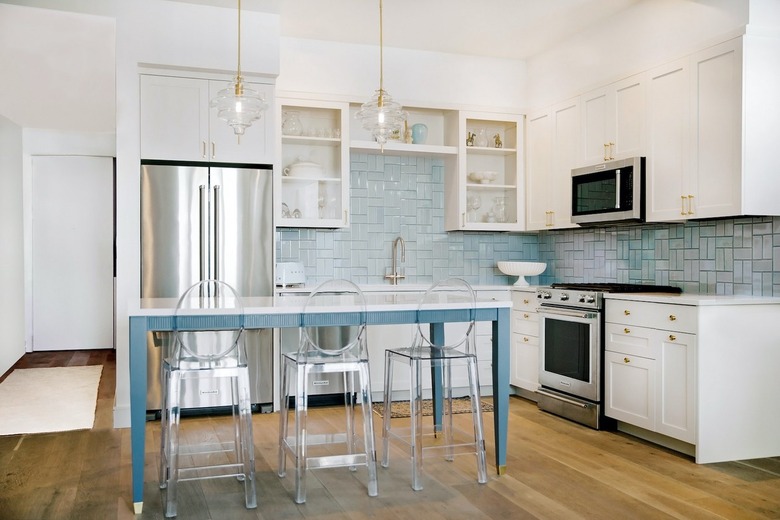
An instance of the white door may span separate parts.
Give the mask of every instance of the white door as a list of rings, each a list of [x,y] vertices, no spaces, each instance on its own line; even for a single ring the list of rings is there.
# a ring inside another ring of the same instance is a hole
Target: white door
[[[113,160],[105,157],[71,156],[35,156],[32,163],[32,349],[36,351],[82,349],[113,348]]]

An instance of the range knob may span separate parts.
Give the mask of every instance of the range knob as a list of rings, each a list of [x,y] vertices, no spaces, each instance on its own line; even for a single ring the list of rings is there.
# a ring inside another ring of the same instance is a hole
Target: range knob
[[[591,294],[585,294],[587,295],[582,295],[582,297],[581,301],[585,303],[594,303],[595,301],[595,296]]]
[[[569,295],[566,293],[561,293],[560,295],[560,299],[561,301],[565,301],[569,300]]]
[[[542,299],[550,299],[552,295],[551,294],[550,292],[546,291],[539,291],[537,294],[537,298]]]

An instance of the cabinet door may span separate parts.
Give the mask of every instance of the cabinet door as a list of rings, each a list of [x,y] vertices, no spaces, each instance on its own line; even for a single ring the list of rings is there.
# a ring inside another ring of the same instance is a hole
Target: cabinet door
[[[417,325],[409,324],[398,324],[396,325],[376,325],[368,326],[366,330],[366,336],[370,361],[369,368],[373,401],[377,402],[383,400],[384,392],[385,350],[390,349],[405,348],[411,345]],[[394,363],[393,390],[399,393],[395,400],[408,399],[409,383],[410,379],[408,366],[401,363]]]
[[[253,122],[251,126],[246,129],[243,136],[237,137],[232,128],[224,121],[218,118],[216,109],[210,109],[209,142],[209,160],[224,162],[259,164],[270,164],[274,162],[273,130],[275,128],[274,93],[273,85],[251,83],[247,83],[246,87],[256,91],[263,96],[268,106],[259,119]],[[224,89],[230,83],[222,81],[209,81],[209,100],[214,98],[220,90]]]
[[[161,76],[141,75],[140,97],[141,102],[140,119],[141,159],[191,160],[200,161],[207,160],[209,115],[208,103],[209,97],[208,81],[202,80]]]
[[[686,179],[690,172],[689,112],[690,100],[688,88],[689,82],[688,59],[683,59],[652,70],[647,74],[647,119],[648,138],[646,168],[646,220],[651,221],[679,220],[688,218],[688,196],[691,192]]]
[[[581,97],[582,111],[583,164],[595,164],[611,160],[639,155],[643,153],[644,117],[644,86],[641,75],[636,75],[586,94]]]
[[[656,371],[655,360],[618,352],[606,351],[605,356],[605,415],[649,430],[655,430]]]
[[[656,432],[690,443],[695,443],[695,361],[696,335],[664,331],[659,331],[659,355],[656,360],[658,375],[658,386],[656,420]]]
[[[741,214],[742,142],[742,58],[741,39],[727,42],[696,54],[691,59],[693,94],[692,126],[693,172],[696,183],[692,191],[696,196],[691,202],[691,217],[696,218],[723,217]]]
[[[549,189],[552,197],[552,227],[557,228],[565,228],[576,227],[571,221],[572,198],[571,193],[572,184],[571,177],[571,170],[576,167],[578,158],[578,137],[580,125],[579,99],[572,99],[553,107],[551,112],[553,120],[551,185]]]
[[[550,225],[549,213],[551,209],[551,193],[552,185],[551,181],[552,163],[552,116],[549,110],[529,115],[527,121],[527,194],[526,198],[527,214],[527,230],[534,230],[544,229]]]
[[[510,355],[511,364],[510,369],[510,384],[530,391],[535,392],[539,386],[538,376],[539,354],[538,337],[522,334],[512,334],[512,339]]]

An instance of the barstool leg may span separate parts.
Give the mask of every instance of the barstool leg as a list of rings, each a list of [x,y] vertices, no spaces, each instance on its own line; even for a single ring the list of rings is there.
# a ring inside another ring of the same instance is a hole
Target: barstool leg
[[[345,395],[345,406],[346,428],[345,438],[348,455],[353,455],[355,451],[355,425],[354,427],[355,403],[354,372],[344,372],[343,376]],[[356,466],[349,466],[350,471],[356,471]]]
[[[239,425],[241,432],[240,449],[238,445],[236,450],[241,453],[243,465],[245,494],[245,504],[248,509],[253,509],[257,507],[255,475],[255,465],[252,427],[251,398],[249,390],[250,385],[248,368],[244,367],[239,369],[238,374],[238,413]]]
[[[388,350],[385,353],[385,370],[384,374],[385,378],[384,387],[384,408],[383,419],[382,442],[383,454],[381,463],[383,467],[389,467],[389,434],[391,426],[391,408],[392,398],[393,368],[395,356]]]
[[[307,392],[306,383],[308,379],[308,367],[299,365],[296,368],[296,396],[295,419],[296,435],[295,460],[296,468],[295,473],[296,503],[303,504],[306,499],[306,451],[307,434],[306,430],[307,408]]]
[[[373,497],[378,495],[377,471],[376,466],[376,454],[372,412],[371,407],[371,395],[370,374],[369,367],[367,362],[361,362],[359,376],[360,384],[361,406],[363,418],[364,440],[365,451],[368,474],[368,495]]]
[[[411,385],[410,392],[411,430],[412,456],[412,490],[419,491],[423,489],[422,483],[423,449],[422,397],[422,385],[421,378],[420,361],[415,359],[410,359],[411,376],[410,381]]]
[[[445,358],[442,362],[444,363],[443,371],[443,385],[445,393],[444,413],[445,415],[442,420],[443,436],[447,446],[445,450],[445,460],[454,461],[453,434],[452,395],[452,382],[451,361]]]
[[[160,424],[160,455],[159,478],[159,487],[164,490],[167,486],[167,478],[169,467],[168,436],[168,416],[169,410],[168,406],[169,382],[169,376],[165,361],[162,361],[160,373],[162,390]]]
[[[286,459],[287,459],[285,447],[287,442],[289,413],[289,400],[290,396],[289,385],[289,378],[290,364],[286,357],[283,357],[282,375],[280,392],[281,400],[280,413],[278,467],[278,477],[286,477]]]
[[[165,511],[164,513],[166,517],[176,517],[177,511],[178,470],[179,444],[180,404],[181,373],[177,370],[172,370],[170,376],[170,383],[168,395],[169,399],[167,405],[170,412],[168,439],[168,449],[169,459],[165,501]]]

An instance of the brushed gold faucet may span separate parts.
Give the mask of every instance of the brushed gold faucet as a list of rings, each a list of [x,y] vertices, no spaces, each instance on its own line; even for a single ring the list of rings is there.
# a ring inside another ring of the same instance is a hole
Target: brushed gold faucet
[[[390,279],[392,285],[397,285],[399,280],[405,278],[405,275],[399,274],[397,261],[399,245],[400,247],[400,262],[405,262],[405,241],[400,235],[393,241],[392,252],[392,270],[391,274],[385,275],[385,279]]]

